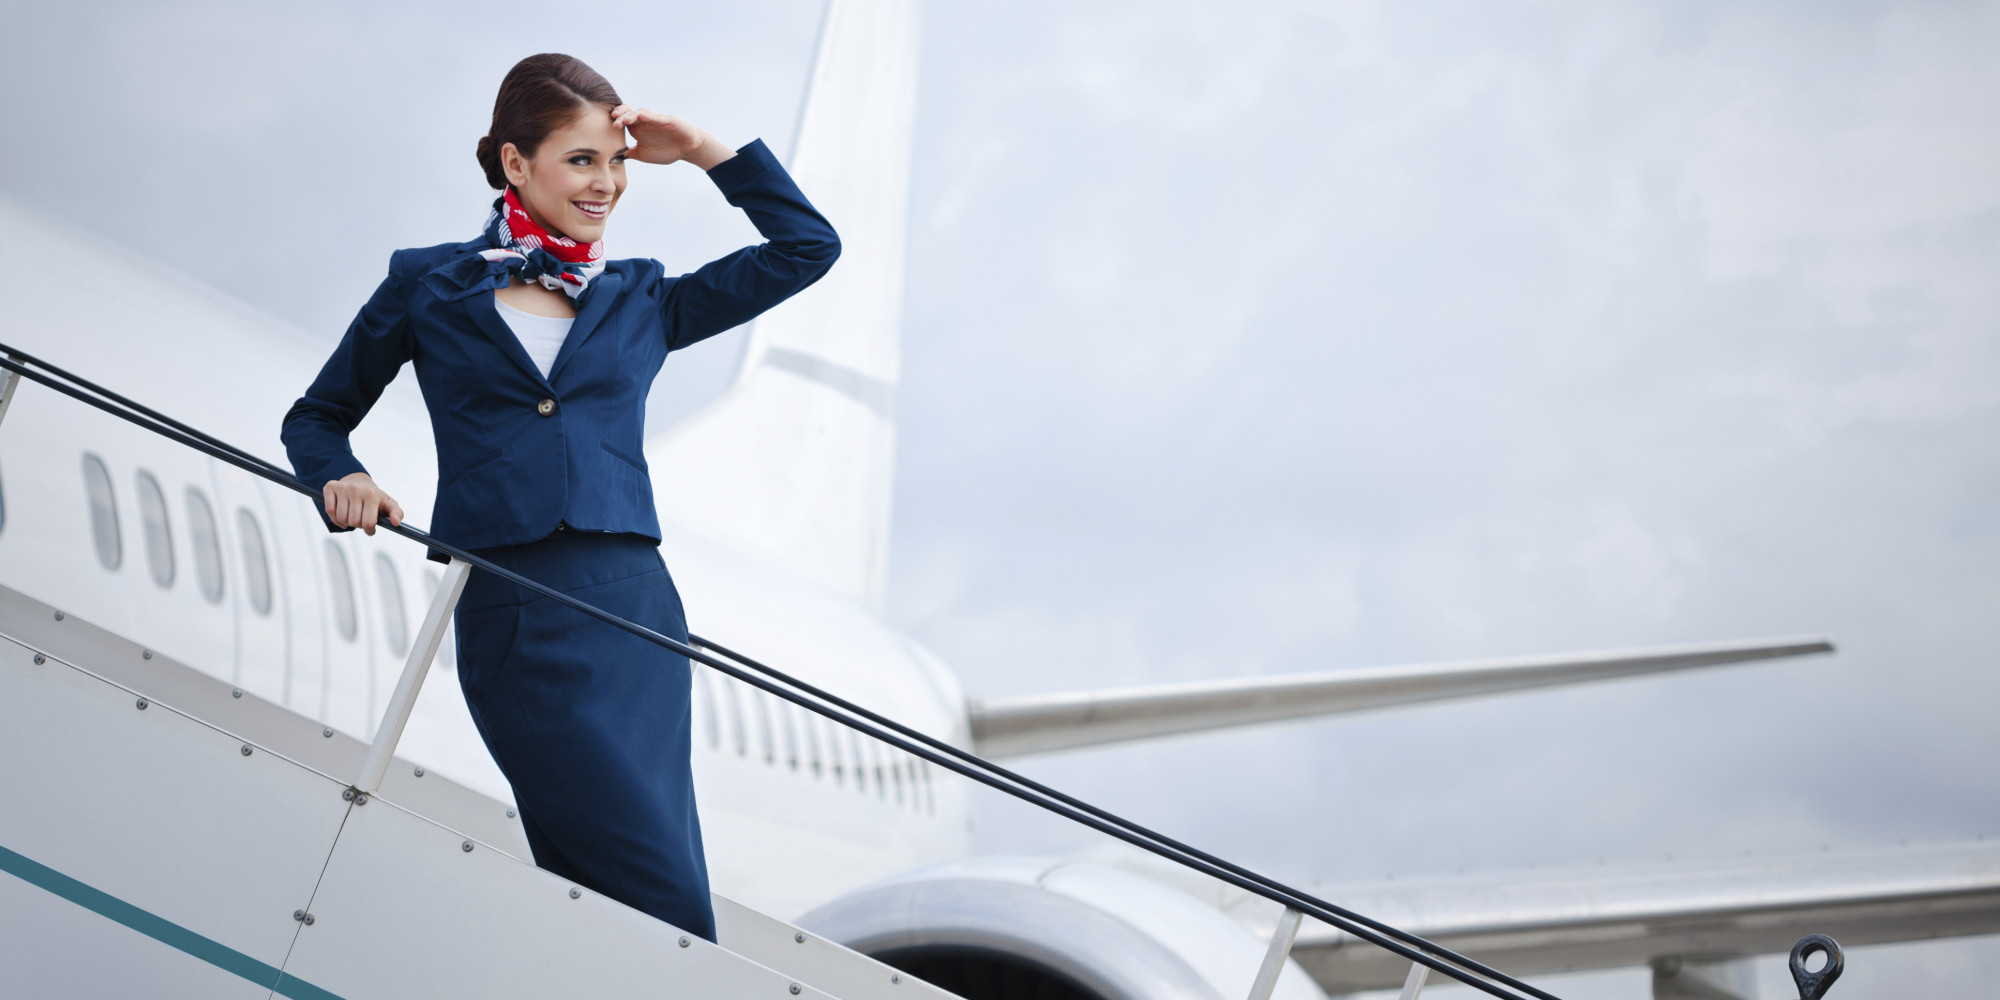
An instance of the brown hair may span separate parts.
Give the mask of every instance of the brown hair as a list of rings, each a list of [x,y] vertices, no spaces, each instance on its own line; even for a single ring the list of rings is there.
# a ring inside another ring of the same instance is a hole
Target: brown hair
[[[532,157],[550,133],[572,122],[583,108],[594,104],[609,110],[623,103],[610,83],[580,60],[566,54],[546,53],[527,57],[516,64],[503,79],[496,99],[489,133],[478,141],[476,156],[491,187],[505,190],[507,182],[500,155],[501,147],[510,142],[526,157]]]

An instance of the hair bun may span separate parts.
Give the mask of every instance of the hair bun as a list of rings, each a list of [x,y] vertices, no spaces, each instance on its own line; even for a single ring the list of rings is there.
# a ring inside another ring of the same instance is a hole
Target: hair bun
[[[490,186],[497,190],[504,190],[507,182],[493,137],[489,134],[480,138],[477,143],[476,156]]]

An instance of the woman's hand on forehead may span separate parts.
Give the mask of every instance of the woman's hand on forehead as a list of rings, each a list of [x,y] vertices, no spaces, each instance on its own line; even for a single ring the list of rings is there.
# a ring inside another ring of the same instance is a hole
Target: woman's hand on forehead
[[[613,124],[630,132],[633,141],[627,153],[628,159],[663,165],[686,160],[706,170],[734,156],[734,152],[703,129],[679,116],[622,104],[610,111]]]

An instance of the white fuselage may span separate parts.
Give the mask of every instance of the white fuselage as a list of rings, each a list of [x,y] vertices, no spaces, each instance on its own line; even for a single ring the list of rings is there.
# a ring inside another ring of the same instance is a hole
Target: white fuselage
[[[0,428],[0,581],[341,731],[370,739],[440,574],[419,545],[388,534],[328,534],[305,497],[26,382]],[[873,879],[967,851],[969,820],[966,786],[940,770],[706,668],[695,669],[693,765],[714,887],[778,915],[796,914]],[[11,328],[0,339],[274,460],[278,422],[320,364],[320,350],[234,305],[183,287],[143,280],[108,292],[88,323]],[[668,522],[662,549],[696,631],[891,717],[962,744],[967,740],[963,697],[950,671],[866,611],[729,542]],[[400,378],[354,436],[355,452],[422,526],[436,475],[430,433],[412,378]],[[464,710],[446,645],[398,753],[498,798],[512,799]],[[700,488],[656,468],[656,491]]]

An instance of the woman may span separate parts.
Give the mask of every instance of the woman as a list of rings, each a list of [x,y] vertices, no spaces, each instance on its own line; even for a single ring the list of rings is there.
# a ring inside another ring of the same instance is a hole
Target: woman
[[[314,382],[285,418],[282,436],[299,480],[322,485],[329,529],[373,531],[380,517],[399,525],[404,513],[355,459],[347,438],[405,362],[413,363],[432,420],[440,471],[431,531],[440,539],[659,632],[686,640],[682,604],[657,550],[660,536],[642,447],[644,398],[667,353],[742,324],[814,282],[838,256],[838,238],[759,140],[733,151],[683,119],[626,105],[602,77],[572,56],[545,54],[522,60],[504,78],[478,157],[490,186],[503,191],[479,238],[401,252]],[[512,787],[538,866],[713,941],[713,919],[690,771],[688,663],[683,657],[477,571],[456,609],[460,682],[478,730]],[[626,160],[700,166],[767,240],[675,278],[649,259],[605,260],[602,234],[626,184]]]

